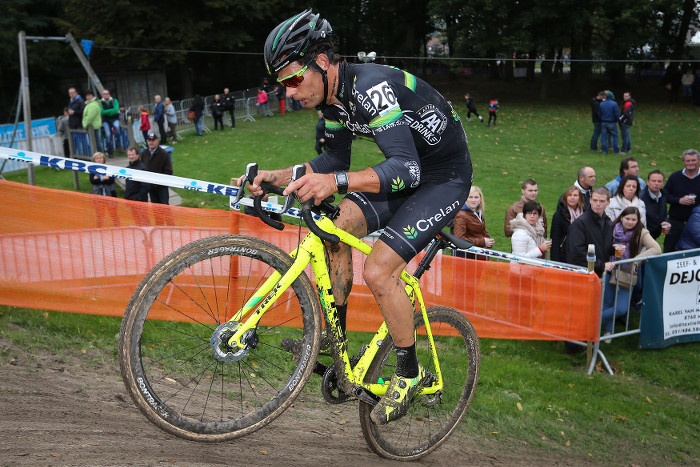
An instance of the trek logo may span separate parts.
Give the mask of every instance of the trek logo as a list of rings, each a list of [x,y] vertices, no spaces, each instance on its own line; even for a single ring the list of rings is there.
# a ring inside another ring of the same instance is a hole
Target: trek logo
[[[403,115],[407,120],[411,129],[416,132],[430,145],[435,145],[440,142],[442,134],[445,130],[447,123],[447,117],[438,109],[433,104],[429,104],[418,110],[415,117],[411,116],[406,110]]]
[[[413,239],[417,237],[419,232],[424,232],[428,230],[432,227],[437,224],[454,211],[460,208],[461,204],[459,201],[455,201],[444,209],[441,207],[439,212],[428,218],[419,220],[414,227],[410,225],[403,228],[403,234],[409,239]]]

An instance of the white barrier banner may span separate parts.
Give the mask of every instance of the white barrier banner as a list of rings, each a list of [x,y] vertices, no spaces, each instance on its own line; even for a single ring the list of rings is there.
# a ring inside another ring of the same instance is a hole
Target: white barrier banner
[[[663,302],[663,325],[664,339],[700,333],[700,260],[696,257],[669,260],[667,264],[667,270],[664,287]]]

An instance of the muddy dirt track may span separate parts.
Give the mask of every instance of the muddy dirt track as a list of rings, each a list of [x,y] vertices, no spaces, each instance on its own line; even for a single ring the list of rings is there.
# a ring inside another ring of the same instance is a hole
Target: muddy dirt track
[[[551,457],[546,453],[515,449],[511,446],[498,446],[498,454],[479,451],[465,433],[459,432],[438,450],[417,463],[409,464],[379,458],[367,448],[359,424],[356,402],[334,407],[323,402],[320,395],[302,395],[291,408],[270,425],[247,437],[229,442],[217,444],[198,443],[179,439],[163,432],[153,425],[136,409],[123,386],[117,363],[107,363],[94,370],[81,363],[85,355],[33,356],[6,341],[0,342],[0,466],[37,465],[105,466],[110,465],[311,465],[315,466],[340,465],[431,465],[450,466],[473,465],[574,465],[578,463]],[[104,356],[108,362],[114,359]]]

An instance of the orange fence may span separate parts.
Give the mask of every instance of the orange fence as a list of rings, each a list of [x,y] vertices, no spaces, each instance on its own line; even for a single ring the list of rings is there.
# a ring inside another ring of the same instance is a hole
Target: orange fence
[[[198,238],[227,233],[249,235],[266,240],[289,252],[296,246],[299,236],[296,228],[279,232],[264,225],[258,219],[235,212],[167,206],[51,189],[41,188],[0,180],[0,304],[21,307],[94,314],[121,316],[136,286],[147,272],[168,253]],[[599,333],[600,282],[597,276],[519,264],[490,261],[478,261],[439,255],[421,281],[426,305],[444,305],[463,311],[473,323],[480,337],[519,339],[597,341]],[[371,294],[362,281],[363,255],[354,251],[355,284],[349,302],[348,329],[374,331],[381,321],[381,315]],[[412,272],[418,263],[415,259],[407,268]]]

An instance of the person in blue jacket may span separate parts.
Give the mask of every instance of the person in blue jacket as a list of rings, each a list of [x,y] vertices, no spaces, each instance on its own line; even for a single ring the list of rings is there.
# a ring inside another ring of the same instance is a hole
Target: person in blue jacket
[[[620,151],[619,148],[617,126],[619,114],[619,107],[615,100],[614,94],[610,91],[607,91],[605,100],[601,102],[598,111],[601,122],[601,149],[603,154],[608,154],[609,136],[611,136],[613,145],[614,153],[619,155]]]

